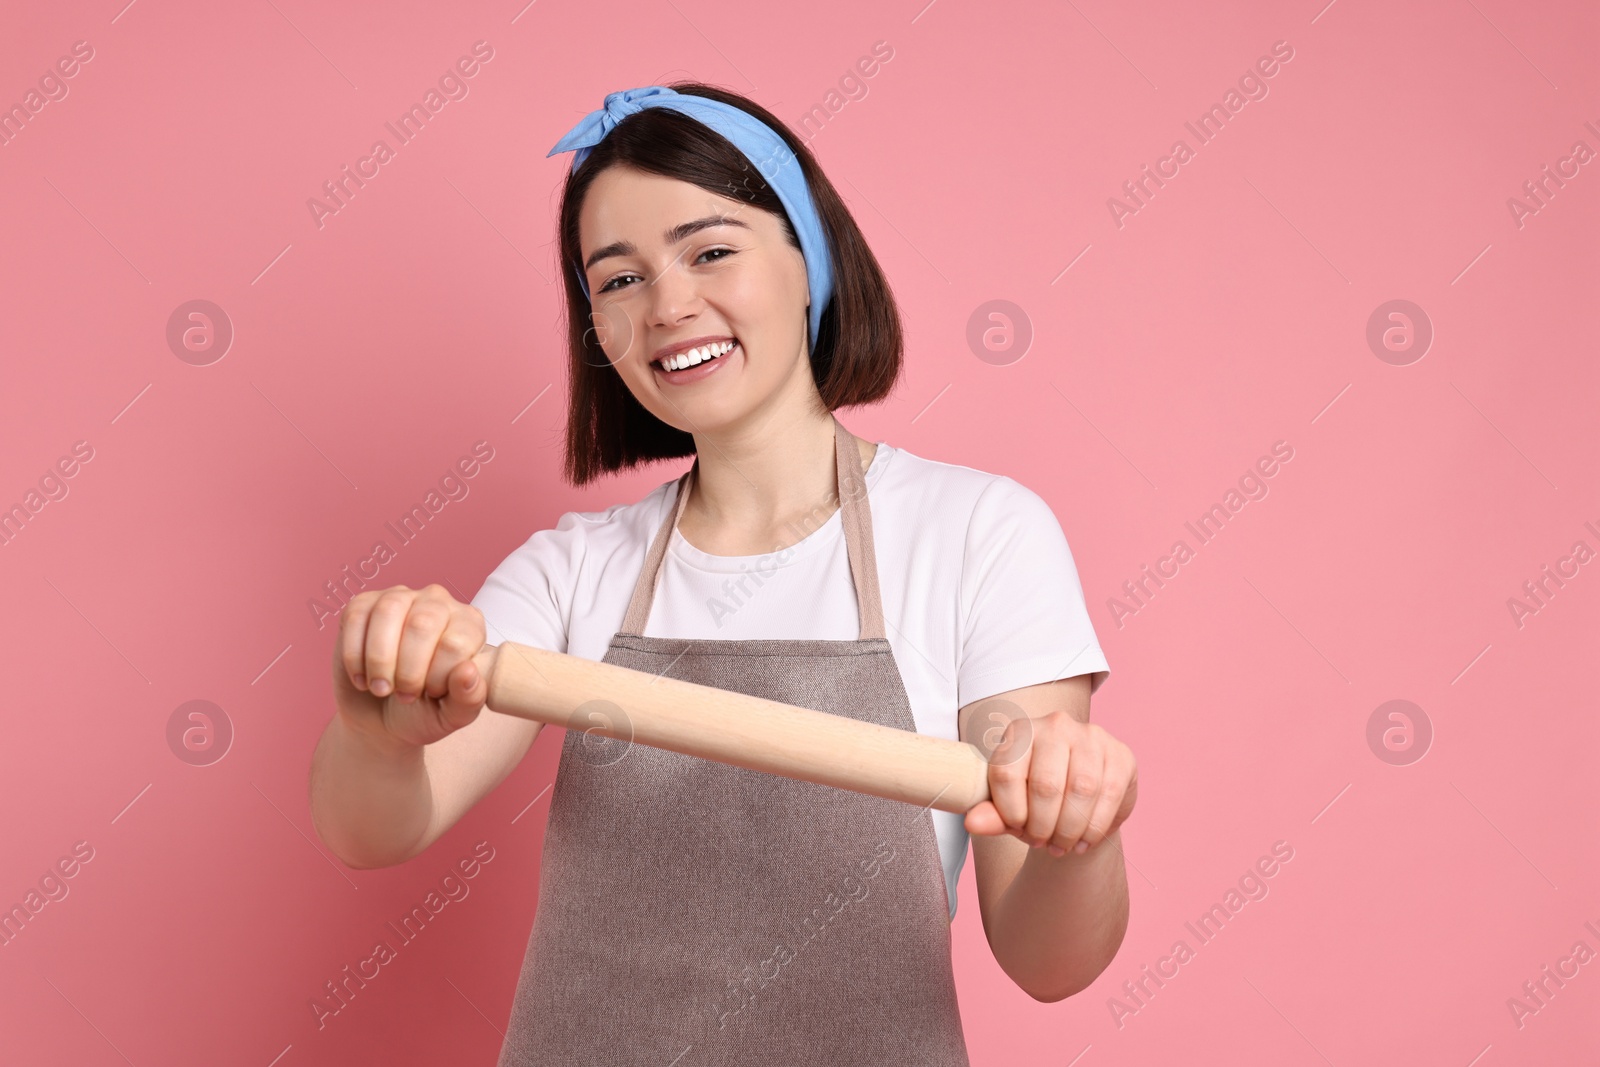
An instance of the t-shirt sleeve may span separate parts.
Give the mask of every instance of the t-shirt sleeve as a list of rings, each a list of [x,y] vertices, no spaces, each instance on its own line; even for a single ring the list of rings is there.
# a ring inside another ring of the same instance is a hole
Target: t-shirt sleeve
[[[496,645],[508,641],[565,654],[568,646],[568,628],[579,569],[585,553],[586,520],[579,512],[564,513],[554,528],[537,531],[492,571],[470,603],[484,614],[488,643]]]
[[[1091,623],[1073,557],[1057,517],[1041,497],[1015,481],[1002,475],[983,490],[975,503],[967,531],[961,581],[963,632],[957,683],[959,707],[1013,689],[1091,673],[1091,692],[1097,691],[1109,675],[1109,667]]]

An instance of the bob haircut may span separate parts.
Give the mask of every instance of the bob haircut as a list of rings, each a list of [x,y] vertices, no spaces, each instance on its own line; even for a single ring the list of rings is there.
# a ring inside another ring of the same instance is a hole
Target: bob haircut
[[[695,454],[694,436],[660,421],[637,401],[598,344],[589,301],[573,275],[573,265],[582,266],[578,214],[595,176],[612,166],[625,166],[691,183],[716,195],[749,204],[781,219],[791,245],[800,248],[780,199],[755,166],[726,138],[686,115],[668,108],[650,107],[624,118],[565,182],[559,213],[560,270],[567,301],[569,390],[564,473],[571,485],[582,485],[598,477],[647,462]],[[841,198],[804,144],[770,112],[739,94],[695,81],[671,84],[676,92],[717,100],[746,111],[773,129],[795,154],[814,201],[832,253],[835,284],[810,357],[814,380],[827,410],[875,402],[887,396],[897,381],[902,367],[903,336],[899,313],[886,277]]]

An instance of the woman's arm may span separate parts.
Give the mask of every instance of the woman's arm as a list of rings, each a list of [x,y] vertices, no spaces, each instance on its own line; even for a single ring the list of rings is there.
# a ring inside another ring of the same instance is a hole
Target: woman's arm
[[[1132,809],[1136,794],[1136,770],[1128,748],[1089,722],[1090,674],[1001,693],[961,708],[960,737],[991,755],[991,800],[968,812],[981,917],[992,952],[1004,971],[1029,995],[1045,1003],[1061,1000],[1088,987],[1115,957],[1128,923],[1128,891],[1118,826]],[[1053,855],[1047,846],[1052,840],[1070,845],[1080,837],[1088,849]]]
[[[392,866],[414,858],[453,827],[474,805],[507,778],[531,747],[543,724],[483,709],[476,721],[425,747],[378,740],[352,732],[337,714],[331,718],[314,752],[308,779],[312,824],[328,848],[351,868],[366,869]]]

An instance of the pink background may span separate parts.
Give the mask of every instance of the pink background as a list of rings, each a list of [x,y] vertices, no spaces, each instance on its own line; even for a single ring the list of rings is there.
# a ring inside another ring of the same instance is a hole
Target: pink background
[[[810,142],[888,271],[908,322],[908,375],[893,401],[841,415],[852,430],[926,456],[1012,476],[1050,500],[1068,536],[1112,674],[1093,712],[1141,761],[1141,802],[1126,828],[1132,921],[1120,954],[1094,987],[1060,1004],[1035,1003],[998,971],[983,936],[969,862],[953,938],[973,1063],[1555,1064],[1600,1054],[1600,962],[1589,961],[1520,1026],[1507,1001],[1583,942],[1600,953],[1595,771],[1600,563],[1590,560],[1520,626],[1507,603],[1580,542],[1600,551],[1594,328],[1600,160],[1587,163],[1519,226],[1507,202],[1582,142],[1600,151],[1596,9],[1579,3],[1274,4],[825,3],[775,8],[761,21],[734,2],[344,4],[17,4],[0,39],[0,105],[17,102],[81,39],[94,55],[0,152],[3,364],[0,399],[0,506],[18,504],[80,440],[94,455],[0,552],[9,730],[0,765],[0,907],[19,903],[80,840],[94,854],[0,955],[0,1059],[7,1064],[493,1063],[526,943],[560,732],[549,729],[513,776],[425,855],[395,870],[346,871],[315,838],[305,793],[310,752],[330,715],[331,625],[319,629],[308,604],[482,439],[495,457],[381,573],[380,584],[443,582],[465,601],[506,553],[565,512],[634,500],[684,468],[675,462],[575,492],[558,477],[565,382],[552,217],[568,159],[546,149],[609,91],[695,76],[753,96],[794,126],[813,105],[837,107]],[[495,852],[459,900],[319,1030],[309,1003],[482,840]],[[306,204],[480,39],[494,59],[320,229]],[[173,312],[196,298],[219,305],[235,331],[225,356],[201,367],[179,359],[165,337]],[[191,699],[217,704],[234,732],[224,759],[191,766],[168,741],[168,720]],[[1279,840],[1294,858],[1205,946],[1185,930]],[[1185,530],[1281,440],[1294,454],[1209,545]],[[1294,53],[1209,144],[1185,129],[1282,40]],[[1434,338],[1378,359],[1367,322],[1392,299],[1420,307]],[[975,351],[967,333],[990,300],[1011,301],[1033,330],[1028,350]],[[1120,621],[1107,603],[1182,537],[1197,551],[1152,599]],[[1433,735],[1381,760],[1367,721],[1388,700],[1412,701]],[[1107,204],[1182,137],[1195,155],[1120,226]],[[1182,938],[1195,955],[1120,1024],[1109,1001]],[[882,40],[894,53],[869,79],[845,77]]]

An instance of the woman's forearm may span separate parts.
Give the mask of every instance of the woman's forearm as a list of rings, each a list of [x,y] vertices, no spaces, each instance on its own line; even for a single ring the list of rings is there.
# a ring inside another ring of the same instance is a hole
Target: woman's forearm
[[[1087,988],[1112,961],[1122,941],[1128,923],[1128,892],[1119,830],[1085,853],[1051,856],[1045,848],[1029,848],[1026,860],[1001,898],[986,932],[993,952],[1004,971],[1029,994],[1040,1001],[1058,1001]]]
[[[311,817],[318,834],[333,853],[353,868],[389,867],[411,858],[426,832],[433,814],[433,794],[424,756],[425,746],[398,743],[384,744],[349,728],[339,714],[333,715],[313,755],[309,782]]]

